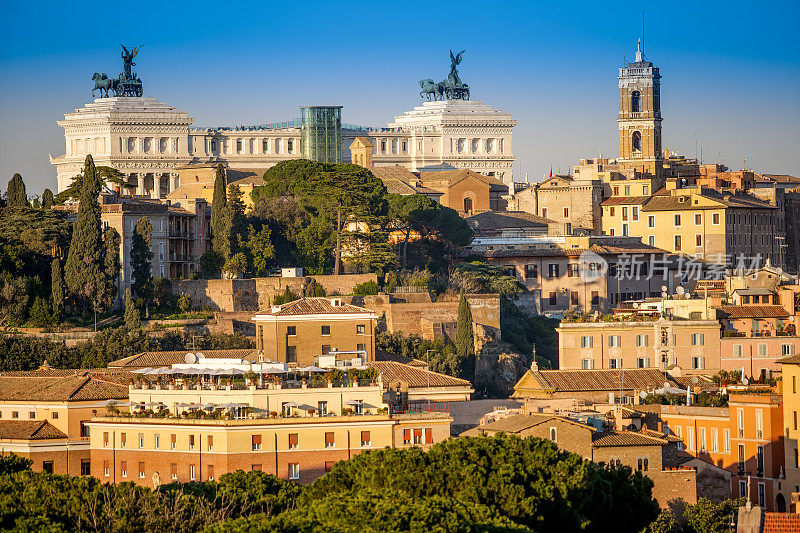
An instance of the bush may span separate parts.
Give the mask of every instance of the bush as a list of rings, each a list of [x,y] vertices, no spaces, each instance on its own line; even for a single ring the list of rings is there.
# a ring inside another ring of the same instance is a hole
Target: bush
[[[190,295],[184,292],[177,301],[178,307],[182,313],[187,313],[191,309],[192,305],[192,299]]]
[[[300,299],[300,295],[294,292],[287,286],[282,294],[278,294],[273,298],[272,305],[280,305],[294,301]]]
[[[316,281],[317,280],[312,279],[310,283],[306,286],[304,294],[305,297],[322,297],[326,296],[326,292],[323,286]]]
[[[353,294],[357,296],[370,295],[377,295],[379,290],[377,283],[371,280],[366,282],[359,284],[353,287]]]

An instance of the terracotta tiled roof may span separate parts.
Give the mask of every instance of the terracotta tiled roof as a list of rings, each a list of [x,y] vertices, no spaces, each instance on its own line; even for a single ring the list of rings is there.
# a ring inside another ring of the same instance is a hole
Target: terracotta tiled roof
[[[791,356],[777,360],[777,363],[782,364],[796,364],[800,365],[800,354],[792,356]]]
[[[40,367],[39,369],[28,371],[13,371],[0,373],[0,376],[16,377],[96,377],[101,380],[121,384],[127,385],[134,375],[127,369],[109,368],[81,369],[55,369],[47,367]]]
[[[424,361],[381,350],[375,350],[375,360],[380,362],[382,361],[395,362],[418,367],[426,367],[427,365]]]
[[[718,318],[784,318],[790,315],[783,307],[776,305],[743,305],[741,306],[722,306],[718,307]]]
[[[298,315],[323,314],[372,314],[371,310],[342,302],[340,306],[332,303],[333,298],[321,297],[313,297],[311,298],[304,298],[281,305],[279,311],[275,312],[259,313],[264,314],[277,316]]]
[[[130,370],[149,367],[158,367],[169,366],[176,364],[185,363],[185,356],[191,351],[185,350],[180,351],[143,352],[135,355],[113,361],[108,364],[109,368],[126,369]],[[255,349],[249,348],[244,349],[206,350],[195,350],[195,353],[202,353],[206,359],[210,359],[229,358],[256,361],[257,357]]]
[[[0,420],[0,440],[34,440],[57,439],[67,438],[67,435],[52,425],[47,421],[28,420],[24,421],[14,420]]]
[[[554,221],[534,214],[522,211],[513,211],[501,212],[487,211],[466,218],[467,223],[474,229],[481,231],[492,230],[532,228],[532,227],[541,228],[553,223]]]
[[[564,423],[569,424],[585,429],[587,433],[593,433],[597,430],[593,427],[563,416],[559,416],[552,414],[527,413],[514,415],[498,419],[483,425],[478,426],[462,433],[461,436],[478,436],[486,432],[500,432],[525,435],[527,430],[534,427],[552,420],[557,420]]]
[[[757,181],[769,181],[780,183],[796,183],[800,184],[800,178],[794,176],[783,174],[762,174],[760,180],[757,177]]]
[[[605,200],[600,204],[603,206],[628,205],[643,205],[652,197],[648,196],[638,196],[622,197],[614,196],[616,197],[611,197]]]
[[[128,397],[128,386],[91,376],[83,377],[78,376],[58,377],[18,377],[0,376],[0,400],[23,401],[78,401],[116,399],[124,399]]]
[[[762,533],[800,533],[800,515],[795,513],[786,513],[766,512],[764,515],[764,520]]]
[[[471,383],[468,381],[443,374],[426,370],[422,368],[392,361],[376,361],[368,364],[375,368],[383,374],[383,382],[386,387],[391,381],[400,380],[405,382],[411,387],[415,388],[438,387],[463,387],[472,388]]]
[[[419,179],[417,175],[405,167],[396,165],[394,166],[377,166],[369,169],[372,174],[382,180],[399,180],[403,182],[415,181]]]
[[[515,386],[515,397],[524,396],[526,390],[535,391],[570,392],[630,390],[644,390],[662,387],[664,383],[664,374],[659,369],[653,369],[607,370],[550,370],[528,371]]]
[[[588,251],[601,255],[640,254],[651,254],[664,255],[668,251],[641,243],[627,245],[602,245],[594,244],[587,248],[546,247],[533,245],[528,248],[520,248],[480,251],[481,254],[487,258],[522,257],[578,257]],[[466,249],[460,254],[466,256],[476,253]]]
[[[662,437],[660,438],[649,433],[642,433],[634,431],[604,431],[593,434],[592,443],[592,447],[607,447],[630,446],[662,446],[667,444],[667,439]]]

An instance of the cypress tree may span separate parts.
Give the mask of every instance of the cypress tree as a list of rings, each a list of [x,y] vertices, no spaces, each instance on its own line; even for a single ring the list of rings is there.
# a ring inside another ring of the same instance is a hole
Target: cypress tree
[[[140,314],[132,295],[130,289],[126,289],[125,294],[125,302],[124,323],[127,330],[132,331],[140,329],[141,325]]]
[[[12,178],[8,183],[6,198],[7,206],[10,207],[27,207],[28,205],[25,185],[23,179],[19,173],[15,173]]]
[[[455,340],[456,354],[458,360],[461,366],[461,373],[464,378],[470,380],[474,377],[475,364],[474,359],[475,354],[474,345],[474,340],[473,323],[470,305],[466,297],[466,293],[462,291],[459,300]]]
[[[95,303],[103,296],[105,276],[103,269],[104,263],[104,248],[102,240],[101,219],[101,211],[98,199],[100,193],[101,183],[91,155],[86,156],[83,181],[79,199],[79,207],[65,266],[65,280],[69,291]]]
[[[118,287],[117,282],[120,271],[120,254],[121,238],[116,229],[110,227],[105,230],[103,235],[104,247],[104,268],[105,279],[104,292],[102,302],[103,308],[107,309],[111,307],[116,299]]]
[[[51,264],[51,287],[52,309],[52,315],[54,323],[58,324],[63,317],[64,305],[64,286],[62,266],[58,257],[55,257]]]
[[[49,209],[53,207],[54,203],[54,197],[53,193],[51,189],[48,188],[44,190],[42,197],[42,207],[45,209]]]
[[[131,253],[132,284],[131,287],[134,295],[141,298],[147,303],[151,297],[153,286],[153,281],[151,269],[151,262],[153,255],[151,248],[152,242],[152,225],[146,216],[139,219],[136,224],[132,238]]]
[[[231,254],[231,244],[232,216],[227,202],[225,170],[222,164],[218,164],[216,173],[212,203],[211,218],[212,240],[212,248],[222,257],[227,260]]]

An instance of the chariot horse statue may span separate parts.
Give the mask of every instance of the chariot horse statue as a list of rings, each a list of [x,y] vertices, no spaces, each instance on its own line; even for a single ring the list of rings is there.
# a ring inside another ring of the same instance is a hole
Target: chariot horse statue
[[[421,89],[420,94],[421,99],[427,97],[428,101],[435,100],[458,99],[468,100],[470,98],[469,87],[467,84],[463,83],[459,76],[457,67],[461,62],[465,49],[455,54],[450,49],[451,68],[447,79],[441,82],[436,83],[430,78],[420,80],[419,84]]]

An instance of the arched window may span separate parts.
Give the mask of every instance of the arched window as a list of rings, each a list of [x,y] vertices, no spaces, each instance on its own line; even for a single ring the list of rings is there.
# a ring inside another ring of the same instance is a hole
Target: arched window
[[[557,428],[555,427],[550,427],[550,440],[553,442],[557,442]]]
[[[641,150],[641,132],[637,131],[634,131],[632,137],[632,148],[634,152],[640,152]]]
[[[633,91],[631,94],[631,111],[634,112],[640,112],[640,92],[638,91]]]
[[[467,213],[472,213],[473,207],[473,203],[471,198],[465,198],[464,201],[464,212]]]

